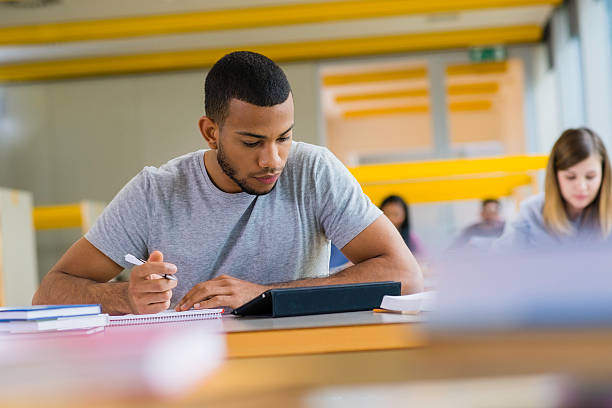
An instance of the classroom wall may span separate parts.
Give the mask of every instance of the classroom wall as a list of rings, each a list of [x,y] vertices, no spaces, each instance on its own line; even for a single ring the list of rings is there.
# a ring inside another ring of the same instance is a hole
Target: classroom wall
[[[462,157],[523,154],[526,150],[525,95],[525,79],[524,66],[531,63],[529,50],[532,46],[510,47],[513,53],[507,61],[507,70],[504,74],[472,75],[444,75],[442,86],[491,81],[498,83],[500,87],[496,93],[446,96],[447,103],[478,101],[484,100],[493,102],[491,108],[482,110],[443,111],[448,125],[447,145],[434,144],[433,125],[439,122],[434,109],[427,113],[392,114],[346,118],[341,115],[341,110],[362,109],[400,104],[424,105],[432,104],[432,95],[424,97],[371,102],[365,101],[348,103],[341,107],[328,105],[326,115],[327,145],[348,167],[366,163],[437,159],[450,156]],[[455,51],[405,56],[392,56],[377,58],[379,66],[374,65],[372,59],[353,59],[349,65],[347,61],[331,62],[324,65],[323,72],[338,73],[347,65],[349,70],[356,66],[365,69],[373,66],[378,69],[382,66],[395,64],[405,66],[410,63],[425,62],[430,72],[435,66],[445,72],[446,67],[469,62],[468,53]],[[430,77],[425,84],[415,81],[411,88],[427,87],[431,88],[438,83]],[[348,86],[344,93],[355,92]],[[381,84],[381,89],[388,89],[388,85]],[[333,94],[331,85],[326,91]],[[330,98],[325,93],[321,98]]]
[[[359,156],[376,153],[382,153],[413,152],[418,149],[425,151],[432,149],[432,135],[430,114],[425,113],[406,115],[394,115],[345,119],[341,117],[329,118],[327,122],[327,137],[329,149],[347,166],[355,166],[359,164]]]
[[[54,204],[89,199],[108,201],[134,175],[145,165],[159,165],[174,157],[206,146],[197,128],[197,120],[203,113],[203,86],[205,71],[112,77],[6,86],[0,89],[4,105],[4,126],[0,127],[0,160],[4,171],[0,172],[0,185],[33,191],[36,204]],[[318,82],[315,64],[303,63],[283,66],[292,84],[295,97],[296,139],[320,144],[318,130]]]
[[[0,120],[0,186],[32,191],[35,205],[70,203],[85,199],[109,202],[120,188],[146,165],[159,166],[175,156],[206,147],[197,127],[198,118],[203,114],[203,96],[204,70],[146,75],[140,75],[32,83],[0,87],[0,96],[4,111]],[[295,139],[321,145],[323,137],[320,133],[317,65],[313,63],[297,63],[282,65],[292,85],[295,103]],[[46,272],[73,241],[81,237],[78,230],[52,231],[38,232],[40,272]]]

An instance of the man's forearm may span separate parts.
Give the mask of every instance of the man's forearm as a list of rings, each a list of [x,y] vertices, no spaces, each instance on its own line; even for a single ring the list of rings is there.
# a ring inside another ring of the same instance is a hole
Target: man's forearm
[[[402,294],[407,294],[419,292],[423,290],[423,280],[420,268],[414,259],[402,263],[402,266],[398,267],[396,262],[394,262],[385,257],[375,257],[367,260],[355,265],[349,267],[328,277],[303,279],[296,281],[267,285],[272,288],[289,287],[297,287],[353,283],[383,281],[400,281],[402,284]]]
[[[62,272],[52,271],[46,275],[42,282],[40,287],[32,299],[32,304],[101,304],[104,313],[115,314],[121,314],[132,313],[128,298],[128,282],[104,283],[100,283],[87,279],[73,276]]]

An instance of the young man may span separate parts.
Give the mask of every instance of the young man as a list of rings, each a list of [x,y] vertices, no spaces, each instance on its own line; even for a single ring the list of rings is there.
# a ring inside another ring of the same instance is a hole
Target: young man
[[[101,303],[105,312],[113,314],[159,312],[172,307],[179,311],[191,308],[238,307],[269,288],[307,286],[390,280],[401,281],[403,294],[422,290],[422,279],[419,267],[397,231],[362,192],[360,186],[347,170],[327,149],[292,141],[294,121],[293,101],[290,86],[282,70],[268,58],[252,52],[235,52],[225,56],[212,67],[205,81],[205,115],[199,119],[200,130],[210,149],[191,153],[172,160],[159,168],[147,167],[127,184],[112,201],[92,229],[71,247],[45,277],[33,300],[34,304],[75,303]],[[329,275],[329,238],[337,245],[355,265],[334,275]],[[123,260],[128,252],[148,262],[132,268],[129,282],[109,283],[122,269],[133,267]],[[161,278],[163,273],[175,275],[177,281]]]

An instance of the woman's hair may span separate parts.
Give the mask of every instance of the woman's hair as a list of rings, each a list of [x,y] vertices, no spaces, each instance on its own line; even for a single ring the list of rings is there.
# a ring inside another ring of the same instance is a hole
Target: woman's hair
[[[556,235],[569,235],[574,232],[568,217],[565,200],[562,196],[558,182],[557,171],[565,170],[586,159],[593,154],[601,158],[602,166],[602,177],[600,187],[597,196],[583,211],[581,226],[600,231],[603,238],[607,238],[612,229],[611,176],[610,163],[605,146],[599,136],[587,128],[567,129],[554,144],[547,164],[545,182],[545,201],[543,209],[543,218],[546,225]]]
[[[400,204],[403,209],[405,214],[405,218],[403,222],[398,229],[404,241],[410,250],[412,251],[414,250],[410,232],[411,232],[410,220],[409,209],[407,203],[400,196],[394,195],[390,195],[383,200],[379,208],[381,209],[388,204],[395,203]]]

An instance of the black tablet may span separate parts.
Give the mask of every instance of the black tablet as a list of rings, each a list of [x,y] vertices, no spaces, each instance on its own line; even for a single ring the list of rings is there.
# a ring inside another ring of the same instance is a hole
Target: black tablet
[[[271,289],[261,294],[238,308],[234,309],[233,314],[259,316],[280,317],[368,310],[380,307],[381,302],[384,295],[401,295],[401,282],[384,281],[384,282],[374,282],[350,284],[304,287]]]

